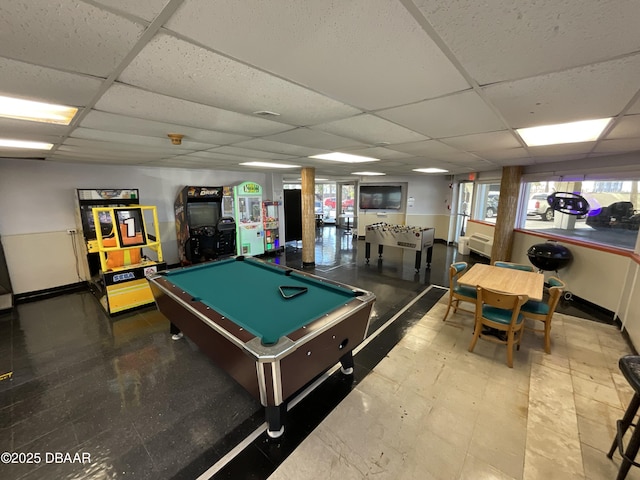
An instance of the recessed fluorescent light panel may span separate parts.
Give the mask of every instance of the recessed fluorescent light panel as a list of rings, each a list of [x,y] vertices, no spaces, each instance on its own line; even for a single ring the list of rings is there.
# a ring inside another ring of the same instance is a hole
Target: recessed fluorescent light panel
[[[538,146],[595,141],[610,122],[612,118],[605,118],[601,119],[589,120],[560,124],[517,129],[518,133],[529,147]]]
[[[256,167],[271,168],[287,169],[288,168],[301,168],[297,165],[284,164],[265,162],[254,161],[256,162],[249,162],[241,163],[239,165]]]
[[[382,176],[386,175],[385,173],[377,172],[373,172],[363,171],[361,172],[352,172],[352,175],[371,176]]]
[[[448,170],[437,168],[420,168],[416,169],[413,169],[413,171],[424,173],[446,173],[449,171]]]
[[[0,116],[15,119],[64,125],[68,125],[76,114],[78,109],[74,107],[64,106],[0,96]]]
[[[346,163],[359,163],[366,162],[379,161],[379,159],[368,157],[349,154],[338,152],[333,152],[328,154],[321,154],[308,157],[310,158],[328,160]]]
[[[6,139],[0,139],[0,147],[30,149],[49,150],[53,147],[52,143],[29,141],[14,140]]]

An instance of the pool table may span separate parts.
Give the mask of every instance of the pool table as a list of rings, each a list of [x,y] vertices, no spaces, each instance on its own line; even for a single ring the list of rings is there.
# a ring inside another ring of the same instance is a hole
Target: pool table
[[[286,402],[291,396],[338,362],[342,364],[342,372],[349,375],[353,370],[352,350],[366,338],[375,297],[373,293],[293,269],[266,262],[256,258],[240,256],[164,271],[148,278],[158,309],[207,355],[260,401],[265,408],[269,436],[276,438],[284,432]]]

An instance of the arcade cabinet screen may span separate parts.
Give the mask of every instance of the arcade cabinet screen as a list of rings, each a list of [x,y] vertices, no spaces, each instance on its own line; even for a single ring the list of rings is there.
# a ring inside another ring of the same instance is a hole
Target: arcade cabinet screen
[[[204,226],[216,226],[220,216],[220,203],[188,203],[187,207],[188,223],[190,228],[196,228]]]
[[[402,194],[402,187],[398,185],[360,185],[359,206],[360,210],[381,209],[385,210],[390,209],[397,210],[401,208]]]

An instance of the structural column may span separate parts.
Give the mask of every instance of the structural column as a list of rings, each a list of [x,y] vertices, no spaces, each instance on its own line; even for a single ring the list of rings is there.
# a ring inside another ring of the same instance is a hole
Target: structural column
[[[309,167],[304,167],[301,173],[301,184],[302,190],[301,194],[302,200],[302,257],[303,267],[311,267],[315,266],[315,238],[316,234],[315,221],[315,168]]]
[[[514,227],[517,216],[517,210],[521,178],[523,170],[521,166],[511,166],[502,168],[502,176],[500,188],[500,197],[494,233],[493,245],[491,253],[491,262],[511,260],[514,234]]]

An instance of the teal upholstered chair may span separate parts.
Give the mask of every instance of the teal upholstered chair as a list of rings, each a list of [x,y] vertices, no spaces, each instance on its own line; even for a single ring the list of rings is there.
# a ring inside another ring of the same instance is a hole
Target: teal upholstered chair
[[[459,310],[471,313],[473,313],[473,310],[466,310],[459,307],[460,302],[466,302],[475,304],[476,300],[476,292],[475,288],[458,285],[456,280],[467,270],[468,264],[465,262],[457,262],[450,265],[449,274],[449,283],[450,287],[449,296],[449,300],[447,310],[443,319],[445,321],[452,306],[453,306],[455,314]]]
[[[556,307],[566,288],[566,284],[557,277],[550,277],[547,281],[549,285],[547,301],[538,301],[530,300],[525,303],[521,310],[523,315],[527,318],[543,322],[544,324],[544,329],[531,328],[531,330],[544,332],[544,346],[546,354],[551,352],[551,341],[550,337],[551,323]]]
[[[515,344],[519,350],[524,324],[524,317],[520,311],[522,306],[528,299],[528,295],[521,295],[509,294],[481,287],[477,288],[474,334],[468,350],[472,353],[479,337],[488,340],[507,345],[507,364],[511,369],[513,366],[513,348]],[[488,326],[488,331],[484,329]]]
[[[510,262],[500,261],[495,261],[494,266],[498,267],[515,269],[520,270],[532,272],[536,272],[533,266],[529,265],[519,264]]]

